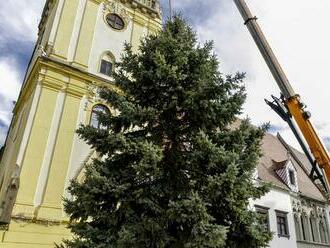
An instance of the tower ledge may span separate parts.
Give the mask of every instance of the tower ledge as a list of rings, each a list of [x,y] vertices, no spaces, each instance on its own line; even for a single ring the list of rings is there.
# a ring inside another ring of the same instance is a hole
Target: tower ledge
[[[133,9],[140,9],[141,12],[150,14],[151,17],[156,18],[161,18],[161,8],[159,0],[93,0],[100,3],[104,2],[106,3],[110,3],[114,1],[118,1],[123,3],[126,4],[126,3],[131,5]],[[46,22],[50,12],[55,5],[57,1],[58,0],[46,0],[45,6],[43,10],[42,17],[39,24],[39,35],[43,32],[45,25]]]
[[[161,18],[161,10],[159,0],[120,0],[120,2],[129,4],[132,8],[133,9],[139,9],[142,13],[149,14],[151,17],[156,18]],[[115,0],[105,0],[107,1],[102,1],[105,2],[112,2]]]

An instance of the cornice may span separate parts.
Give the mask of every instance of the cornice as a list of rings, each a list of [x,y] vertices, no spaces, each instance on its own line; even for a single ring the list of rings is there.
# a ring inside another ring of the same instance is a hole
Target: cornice
[[[107,85],[111,88],[115,87],[112,81],[108,80],[96,75],[92,74],[69,63],[67,63],[63,61],[52,58],[44,57],[40,57],[37,62],[41,65],[39,66],[44,66],[48,68],[49,69],[53,69],[71,78],[74,78],[79,80],[84,81],[87,83],[95,83],[101,86]]]
[[[38,82],[49,89],[57,90],[61,90],[65,85],[67,94],[77,97],[81,97],[86,94],[88,94],[88,85],[105,86],[111,88],[109,89],[117,90],[112,81],[107,80],[98,76],[87,72],[74,66],[57,59],[53,58],[43,57],[38,57],[35,62],[30,74],[25,84],[21,90],[21,93],[18,99],[13,111],[14,113],[18,111],[23,103],[25,102],[27,97],[31,94],[35,87]],[[48,73],[50,70],[59,74],[59,76],[52,76]],[[72,82],[76,80],[84,84],[76,84]]]
[[[39,31],[39,34],[43,30],[48,17],[50,12],[54,6],[57,0],[47,0],[44,6],[44,8],[42,13],[40,22],[38,27]]]
[[[160,12],[160,7],[158,3],[156,4],[156,8],[151,8],[151,7],[144,4],[143,5],[143,0],[89,0],[99,4],[103,3],[108,4],[112,4],[121,3],[129,9],[127,10],[133,13],[135,9],[136,10],[137,10],[142,14],[148,16],[148,17],[157,20],[155,19],[159,19],[161,22],[162,17],[161,10]]]
[[[48,226],[57,226],[70,224],[68,220],[57,220],[45,219],[39,218],[41,219],[36,219],[33,217],[27,217],[18,215],[17,217],[16,215],[12,216],[12,218],[13,221],[24,222],[34,224],[36,224]]]

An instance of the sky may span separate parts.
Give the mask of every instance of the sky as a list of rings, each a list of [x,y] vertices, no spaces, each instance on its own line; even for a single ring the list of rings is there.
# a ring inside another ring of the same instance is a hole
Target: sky
[[[312,121],[326,144],[330,150],[330,117],[328,107],[330,103],[330,80],[327,76],[327,72],[330,68],[330,30],[328,26],[330,22],[330,0],[246,0],[252,11],[257,17],[262,28],[296,92],[300,94],[309,111],[312,112]],[[181,13],[185,18],[195,29],[201,43],[210,40],[214,41],[215,51],[220,61],[220,71],[224,74],[230,74],[238,71],[246,73],[247,77],[245,81],[248,97],[244,109],[242,117],[249,117],[254,125],[260,125],[269,121],[272,125],[270,131],[274,134],[278,132],[292,145],[298,146],[288,127],[264,102],[264,98],[269,98],[272,94],[279,97],[279,90],[259,52],[245,26],[232,0],[172,0],[174,12]],[[0,2],[0,145],[4,143],[8,126],[11,120],[11,112],[18,95],[25,71],[37,37],[37,28],[45,0],[8,0]],[[164,16],[168,15],[168,0],[162,0],[162,5]]]

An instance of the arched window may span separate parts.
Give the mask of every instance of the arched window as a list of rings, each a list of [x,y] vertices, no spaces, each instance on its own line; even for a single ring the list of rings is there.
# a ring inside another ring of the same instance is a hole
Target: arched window
[[[321,243],[327,243],[327,233],[325,225],[326,224],[322,221],[319,222],[319,227],[320,235]]]
[[[107,76],[111,76],[113,71],[115,62],[114,58],[111,53],[107,53],[102,56],[100,64],[100,68],[99,72]]]
[[[295,225],[296,237],[297,240],[302,240],[300,228],[299,217],[296,215],[294,215],[294,221]]]
[[[326,243],[328,244],[330,242],[329,237],[329,231],[327,218],[326,218],[324,215],[322,219],[325,231]]]
[[[309,229],[308,217],[305,215],[301,215],[301,219],[302,233],[302,239],[306,241],[307,241],[311,240],[309,238],[309,234],[308,227]]]
[[[319,242],[318,232],[317,229],[317,225],[316,218],[313,216],[311,216],[310,219],[310,223],[311,231],[312,241],[317,242]]]
[[[99,115],[102,114],[109,114],[110,116],[110,112],[109,110],[105,105],[99,104],[97,105],[95,105],[92,110],[90,124],[92,127],[102,129],[106,129],[106,127],[101,124],[99,120]]]

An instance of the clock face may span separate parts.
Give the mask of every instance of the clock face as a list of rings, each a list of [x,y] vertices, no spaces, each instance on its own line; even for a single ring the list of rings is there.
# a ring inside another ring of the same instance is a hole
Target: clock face
[[[125,25],[125,23],[123,19],[118,15],[113,13],[107,15],[106,20],[107,22],[110,26],[111,27],[116,30],[120,30],[124,29]]]

